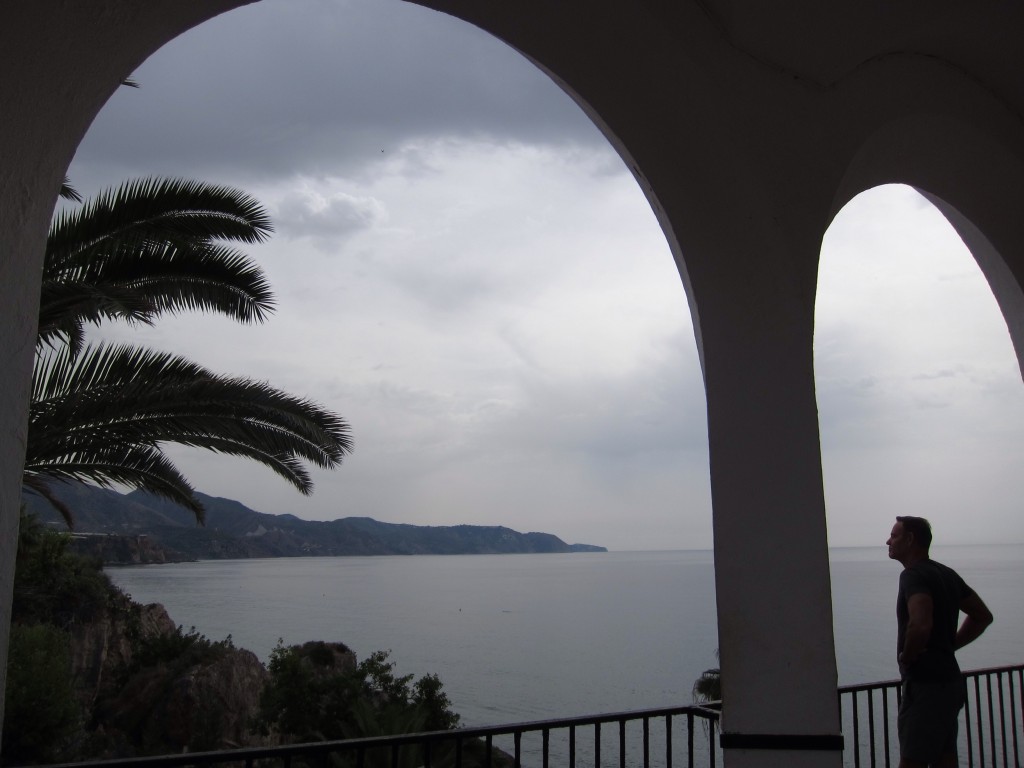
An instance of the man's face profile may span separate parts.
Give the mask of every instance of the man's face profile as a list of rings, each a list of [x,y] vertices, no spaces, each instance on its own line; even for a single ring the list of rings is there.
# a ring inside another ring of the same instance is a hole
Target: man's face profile
[[[897,521],[893,527],[887,542],[889,558],[901,561],[909,550],[912,542],[913,536],[905,531],[902,523]]]

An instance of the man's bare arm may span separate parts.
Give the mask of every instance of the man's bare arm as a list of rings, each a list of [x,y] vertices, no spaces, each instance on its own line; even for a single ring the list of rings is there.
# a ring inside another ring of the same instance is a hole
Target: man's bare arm
[[[908,621],[905,634],[904,645],[899,659],[906,665],[910,665],[916,662],[921,653],[926,650],[933,626],[933,602],[931,596],[926,593],[918,593],[910,596],[907,602],[908,614]]]
[[[955,648],[958,649],[968,644],[980,636],[993,621],[993,615],[978,595],[975,593],[962,600],[959,609],[967,615],[956,633]]]

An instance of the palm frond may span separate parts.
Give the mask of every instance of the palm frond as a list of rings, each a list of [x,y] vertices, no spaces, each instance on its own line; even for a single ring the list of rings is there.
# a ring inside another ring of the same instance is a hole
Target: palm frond
[[[118,484],[148,491],[178,503],[193,512],[199,525],[205,523],[205,512],[201,503],[195,497],[193,488],[169,459],[157,448],[146,446],[94,445],[80,451],[70,451],[49,461],[38,461],[26,466],[22,484],[35,488],[49,479],[89,482],[108,488]]]
[[[75,188],[71,186],[69,178],[65,176],[60,188],[59,197],[63,199],[81,203],[83,199],[79,192]]]
[[[154,240],[177,238],[197,240],[223,240],[253,244],[264,241],[273,230],[269,217],[255,199],[240,190],[191,180],[177,179],[145,178],[126,182],[117,187],[102,191],[80,208],[59,212],[52,225],[47,249],[59,261],[74,253],[132,232],[145,232]]]
[[[120,484],[143,489],[173,500],[194,511],[201,523],[203,512],[191,486],[161,449],[166,443],[191,446],[259,461],[308,495],[313,484],[303,462],[326,468],[336,467],[353,448],[350,428],[344,420],[313,402],[289,395],[261,381],[217,375],[184,358],[125,345],[84,347],[84,324],[113,320],[150,324],[160,315],[190,310],[216,311],[242,322],[261,322],[273,308],[273,297],[263,271],[232,243],[261,243],[273,229],[259,203],[239,190],[178,179],[140,179],[103,192],[77,209],[65,209],[55,216],[47,243],[23,485],[58,503],[48,489],[47,480],[82,480],[105,486]],[[64,182],[62,197],[78,195]]]
[[[23,478],[23,487],[43,498],[53,506],[61,515],[69,530],[73,530],[74,526],[74,521],[73,514],[70,508],[54,494],[46,478],[36,475],[25,475]]]
[[[84,323],[98,323],[106,319],[119,319],[134,323],[152,324],[152,303],[133,288],[107,284],[68,284],[58,281],[45,281],[41,291],[38,344],[53,347],[58,344],[66,344],[73,354],[77,354],[84,342],[85,334]]]
[[[265,212],[254,199],[237,190],[181,180],[141,180],[101,193],[80,208],[61,212],[54,220],[47,243],[40,314],[40,341],[46,344],[58,339],[80,342],[82,323],[111,319],[148,323],[161,313],[195,309],[221,313],[241,322],[261,322],[273,309],[273,294],[262,270],[245,254],[221,242],[261,243],[273,231]]]
[[[73,356],[67,349],[40,352],[33,376],[26,468],[41,473],[51,467],[83,464],[82,457],[104,452],[111,446],[130,446],[158,450],[161,443],[175,443],[248,458],[266,465],[305,494],[313,489],[302,460],[324,468],[335,468],[353,448],[350,429],[343,419],[313,402],[289,395],[263,382],[217,375],[184,358],[135,347],[98,345]]]

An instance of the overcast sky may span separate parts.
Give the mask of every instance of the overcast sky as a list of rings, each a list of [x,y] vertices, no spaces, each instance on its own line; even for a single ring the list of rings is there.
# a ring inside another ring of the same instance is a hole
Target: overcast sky
[[[135,73],[140,89],[121,88],[97,119],[69,172],[74,186],[87,195],[131,177],[169,174],[240,186],[265,203],[277,226],[270,243],[250,249],[276,288],[278,312],[263,326],[239,326],[211,316],[182,316],[141,331],[105,327],[102,334],[188,355],[217,371],[261,379],[337,410],[352,424],[357,450],[337,472],[315,472],[316,492],[307,499],[263,467],[202,452],[170,451],[200,491],[239,500],[259,511],[319,519],[363,515],[394,523],[506,525],[621,550],[707,548],[712,542],[704,391],[685,296],[663,234],[631,174],[582,112],[540,71],[502,43],[459,21],[394,0],[265,0],[210,22],[167,46]],[[825,237],[817,309],[816,364],[830,541],[833,546],[882,545],[896,513],[930,516],[938,544],[1024,540],[1024,390],[1004,322],[974,262],[945,220],[911,189],[889,186],[861,195],[842,211]]]

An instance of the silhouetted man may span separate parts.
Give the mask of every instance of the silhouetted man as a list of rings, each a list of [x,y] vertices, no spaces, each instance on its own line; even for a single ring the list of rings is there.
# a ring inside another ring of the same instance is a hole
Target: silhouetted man
[[[905,566],[900,576],[897,606],[898,632],[898,660],[902,682],[902,699],[898,716],[898,732],[901,754],[900,768],[956,768],[958,715],[966,700],[966,685],[953,652],[979,637],[994,618],[980,598],[955,571],[928,558],[932,536],[930,524],[923,517],[899,516],[887,542],[889,557]],[[958,625],[960,611],[966,614],[962,624]]]

